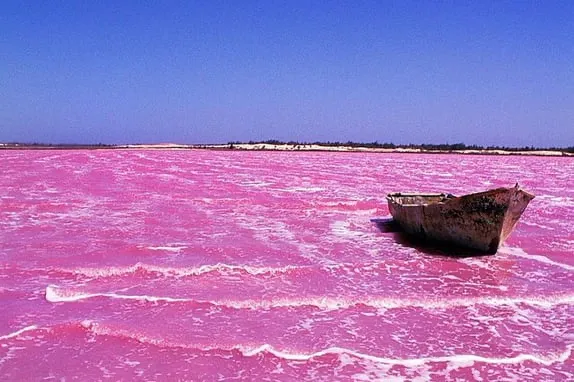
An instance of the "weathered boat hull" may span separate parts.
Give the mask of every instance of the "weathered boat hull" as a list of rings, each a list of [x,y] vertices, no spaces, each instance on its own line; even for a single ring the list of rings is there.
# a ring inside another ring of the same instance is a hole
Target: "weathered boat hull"
[[[527,206],[535,196],[522,190],[517,185],[512,188],[500,188],[488,191],[457,197],[444,194],[389,194],[387,198],[390,212],[401,228],[410,234],[428,240],[447,242],[489,253],[496,253],[499,247],[510,234]]]

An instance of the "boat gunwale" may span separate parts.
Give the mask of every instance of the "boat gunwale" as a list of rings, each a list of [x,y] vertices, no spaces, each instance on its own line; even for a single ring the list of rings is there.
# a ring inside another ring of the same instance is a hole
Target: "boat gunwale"
[[[433,205],[437,204],[441,205],[453,199],[460,198],[477,197],[486,194],[493,194],[499,192],[522,192],[531,200],[535,198],[535,196],[519,187],[518,182],[514,187],[508,188],[502,187],[494,189],[467,194],[457,197],[448,193],[420,193],[412,192],[402,193],[400,192],[387,194],[387,201],[399,206],[409,207]],[[406,204],[398,202],[397,199],[404,197],[442,197],[445,199],[440,201],[431,203],[410,203]]]
[[[456,198],[452,194],[444,193],[400,193],[388,193],[386,199],[390,202],[399,206],[409,207],[418,206],[423,206],[439,204],[443,204],[451,199]],[[441,197],[445,199],[435,202],[429,203],[425,202],[421,203],[409,203],[407,204],[398,202],[396,198],[401,198],[404,197],[420,197],[424,198],[431,197]]]

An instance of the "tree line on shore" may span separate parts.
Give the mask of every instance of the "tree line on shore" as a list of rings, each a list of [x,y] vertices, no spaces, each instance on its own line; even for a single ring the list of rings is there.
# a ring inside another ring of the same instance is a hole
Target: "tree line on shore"
[[[320,141],[313,142],[283,141],[272,139],[263,141],[252,141],[244,142],[236,141],[228,142],[227,148],[234,149],[238,145],[244,144],[255,145],[283,145],[292,146],[296,148],[305,148],[305,146],[340,147],[385,149],[418,149],[426,151],[446,151],[450,152],[468,150],[501,150],[511,152],[528,152],[544,150],[561,152],[574,153],[574,146],[564,147],[536,147],[532,146],[514,147],[490,145],[492,146],[468,145],[463,143],[423,144],[406,144],[382,143],[376,141],[368,143],[349,141],[345,142],[333,141],[322,142]],[[122,148],[126,147],[125,145],[103,144],[104,143],[90,144],[72,144],[66,143],[62,144],[28,143],[18,143],[14,142],[0,145],[0,148],[43,148],[66,149],[89,149]],[[182,147],[199,148],[209,149],[213,145],[205,144],[193,144],[191,145],[181,145]]]
[[[362,148],[391,149],[403,148],[410,149],[419,149],[427,151],[451,151],[474,150],[500,150],[512,152],[529,151],[537,151],[541,150],[556,151],[574,153],[574,146],[568,147],[547,147],[543,148],[531,146],[516,147],[500,146],[493,145],[489,146],[474,145],[467,145],[463,143],[456,143],[452,144],[448,143],[440,144],[406,144],[382,143],[376,141],[368,143],[355,142],[351,141],[343,142],[338,141],[334,142],[329,141],[325,142],[309,142],[287,141],[272,140],[263,141],[235,142],[229,142],[230,147],[232,148],[239,144],[247,144],[254,145],[258,144],[273,145],[285,145],[297,147],[301,147],[313,145],[328,147],[335,147],[339,146],[343,147]]]

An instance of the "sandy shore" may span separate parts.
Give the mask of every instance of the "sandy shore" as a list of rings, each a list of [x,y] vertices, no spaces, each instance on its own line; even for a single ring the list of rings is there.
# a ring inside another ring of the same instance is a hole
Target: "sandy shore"
[[[385,148],[356,147],[342,146],[326,146],[310,144],[308,145],[281,145],[263,144],[233,144],[234,149],[245,150],[301,151],[324,151],[347,152],[370,152],[393,153],[440,153],[469,154],[494,155],[524,155],[547,156],[574,156],[574,153],[570,153],[559,151],[542,150],[526,151],[485,150],[458,150],[454,151],[434,150],[426,150],[418,148],[401,148],[401,147],[385,149]],[[229,148],[229,145],[217,145],[218,148]]]
[[[415,153],[448,154],[487,155],[517,155],[540,156],[564,156],[573,157],[574,153],[554,150],[513,151],[499,150],[455,150],[451,151],[441,150],[427,150],[419,148],[405,148],[401,147],[391,148],[377,148],[354,146],[328,146],[313,144],[269,144],[265,143],[247,144],[178,144],[174,143],[148,144],[108,145],[103,146],[93,145],[40,145],[10,144],[0,143],[0,150],[5,149],[156,149],[183,150],[194,149],[217,150],[265,151],[314,151],[337,152],[360,152],[383,153]]]
[[[183,145],[170,143],[168,144],[134,145],[127,145],[122,147],[128,148],[151,149],[201,149],[224,150],[265,151],[315,151],[338,152],[362,152],[385,153],[416,153],[451,154],[492,155],[520,155],[543,156],[574,156],[574,153],[570,153],[561,151],[543,150],[525,151],[489,150],[457,150],[453,151],[439,150],[428,150],[417,148],[379,148],[348,146],[328,146],[313,144],[300,144],[296,145],[259,143],[253,144],[218,144],[196,145]]]

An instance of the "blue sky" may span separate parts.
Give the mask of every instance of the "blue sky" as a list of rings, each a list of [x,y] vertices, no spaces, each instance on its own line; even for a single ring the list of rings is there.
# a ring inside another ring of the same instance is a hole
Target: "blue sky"
[[[574,138],[574,1],[312,1],[233,1],[4,1],[0,2],[0,141],[67,143],[138,143],[150,142],[208,143],[272,139],[310,141],[371,141],[402,143],[456,143],[521,146],[573,146]]]

